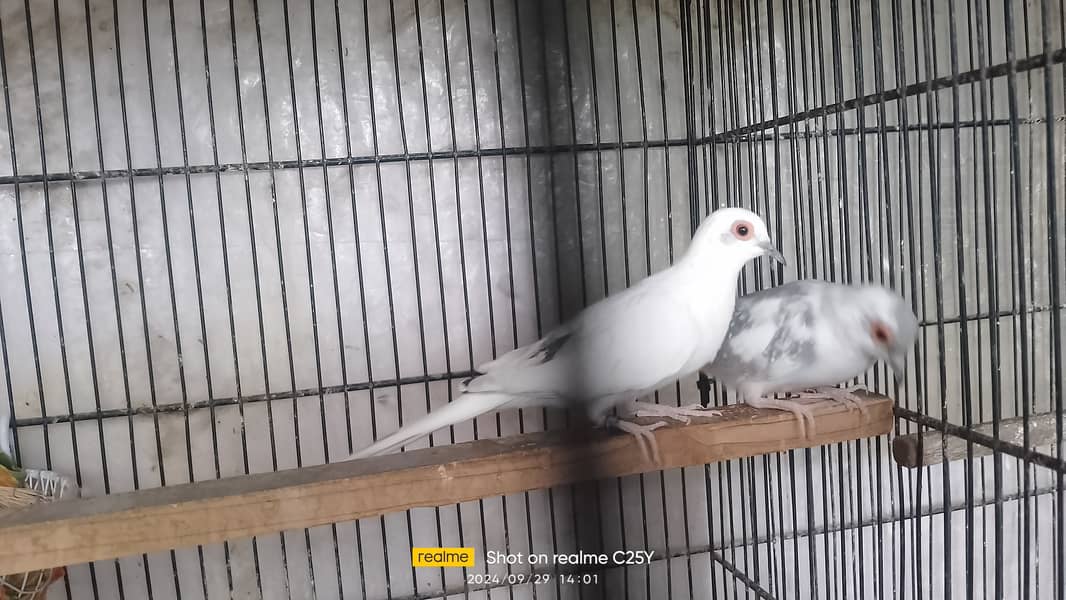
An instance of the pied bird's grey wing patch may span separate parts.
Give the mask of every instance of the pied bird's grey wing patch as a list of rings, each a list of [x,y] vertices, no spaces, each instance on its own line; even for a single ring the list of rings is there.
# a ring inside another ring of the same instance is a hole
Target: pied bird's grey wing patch
[[[763,353],[769,363],[773,363],[784,358],[795,360],[805,356],[810,356],[813,350],[814,340],[813,331],[815,320],[815,309],[811,302],[805,300],[795,302],[779,313],[777,320],[777,331]]]
[[[819,334],[818,327],[824,325],[823,312],[825,308],[825,287],[820,285],[797,286],[781,296],[782,308],[776,316],[776,331],[772,339],[763,352],[766,366],[765,373],[766,380],[776,383],[784,383],[795,378],[797,373],[811,368],[818,361],[816,344]]]
[[[814,330],[820,286],[816,282],[796,281],[738,298],[727,336],[713,364],[708,369],[708,374],[731,386],[744,381],[765,381],[773,377],[774,373],[781,370],[791,370],[799,363],[809,360],[814,348]]]
[[[747,348],[751,346],[762,347],[759,338],[762,332],[753,329],[755,318],[752,310],[756,303],[741,297],[736,304],[727,334],[713,362],[705,368],[707,374],[720,382],[730,386],[743,379],[747,374],[764,369],[764,358],[761,352],[750,352]]]

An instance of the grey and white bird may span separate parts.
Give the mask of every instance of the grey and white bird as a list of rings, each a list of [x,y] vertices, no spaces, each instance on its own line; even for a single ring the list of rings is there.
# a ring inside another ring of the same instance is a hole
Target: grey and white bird
[[[860,386],[843,389],[834,386],[859,376],[879,360],[884,360],[891,366],[897,381],[902,376],[909,351],[913,348],[918,332],[918,319],[903,298],[888,288],[874,284],[850,285],[813,280],[799,280],[738,298],[727,335],[715,359],[703,369],[706,375],[737,391],[742,401],[756,408],[773,408],[792,412],[798,417],[802,433],[807,435],[806,419],[813,430],[813,412],[803,400],[824,397],[854,405],[865,412],[860,399],[853,394]],[[778,399],[773,394],[798,393],[796,398]]]
[[[639,397],[677,379],[691,374],[714,359],[726,334],[733,313],[739,272],[747,262],[764,254],[783,263],[785,259],[770,240],[764,221],[753,212],[739,208],[722,208],[708,216],[695,233],[688,248],[674,265],[590,306],[537,341],[507,353],[478,367],[479,375],[468,380],[460,397],[350,456],[354,459],[381,454],[455,423],[506,408],[549,407],[578,407],[594,424],[614,426],[628,432],[655,449],[653,430],[665,423],[642,426],[610,417],[613,407]]]

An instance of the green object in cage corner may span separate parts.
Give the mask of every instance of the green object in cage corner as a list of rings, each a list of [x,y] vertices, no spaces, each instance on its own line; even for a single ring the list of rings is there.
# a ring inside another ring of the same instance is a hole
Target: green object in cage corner
[[[0,450],[0,487],[23,487],[25,478],[25,472],[19,468],[12,458]]]

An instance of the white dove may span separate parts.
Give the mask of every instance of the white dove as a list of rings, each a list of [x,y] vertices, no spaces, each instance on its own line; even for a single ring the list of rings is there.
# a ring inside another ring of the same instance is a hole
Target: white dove
[[[705,374],[736,390],[743,401],[756,408],[774,408],[795,413],[806,437],[805,419],[813,432],[813,413],[800,399],[829,398],[855,406],[865,413],[861,400],[851,392],[862,388],[858,386],[842,389],[833,386],[861,375],[878,360],[885,360],[892,368],[897,381],[901,377],[918,332],[918,319],[905,301],[890,289],[877,285],[846,285],[813,280],[800,280],[738,298],[728,333],[714,361],[703,369]],[[775,399],[772,394],[800,392],[797,398]]]
[[[739,208],[722,208],[709,215],[695,233],[688,248],[674,265],[590,306],[534,343],[516,349],[476,368],[480,374],[468,380],[460,397],[350,456],[354,459],[380,454],[455,423],[505,408],[578,406],[593,423],[618,427],[649,443],[656,455],[652,431],[665,423],[642,426],[608,416],[612,408],[693,373],[714,359],[726,334],[733,313],[739,272],[749,260],[765,254],[783,263],[785,259],[771,242],[764,222],[753,212]]]

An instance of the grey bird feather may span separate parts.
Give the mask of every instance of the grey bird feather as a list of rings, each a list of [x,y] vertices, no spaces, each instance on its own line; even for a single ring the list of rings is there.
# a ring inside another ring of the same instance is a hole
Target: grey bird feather
[[[714,361],[704,368],[704,373],[736,391],[744,402],[755,407],[787,410],[802,418],[813,419],[803,402],[772,398],[773,394],[816,390],[835,399],[848,402],[857,400],[845,391],[834,392],[829,387],[858,377],[878,361],[888,362],[898,380],[903,374],[909,352],[913,348],[918,332],[918,319],[904,299],[890,289],[879,285],[846,285],[814,280],[799,280],[738,298],[727,335]]]

